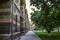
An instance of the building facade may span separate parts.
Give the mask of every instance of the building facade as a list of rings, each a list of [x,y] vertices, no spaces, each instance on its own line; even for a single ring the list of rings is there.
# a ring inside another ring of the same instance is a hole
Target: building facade
[[[28,28],[29,30],[29,24],[27,12],[25,8],[26,4],[25,5],[25,0],[1,0],[0,3],[0,40],[10,40],[8,39],[13,40],[17,39],[18,40],[21,34],[21,33],[25,33]]]
[[[1,2],[0,7],[0,40],[8,40],[9,39],[14,40],[14,38],[16,38],[20,33],[20,10],[19,12],[20,8],[20,0],[3,0],[1,1],[0,2]]]
[[[30,30],[29,18],[28,17],[27,9],[25,9],[25,30],[26,32]]]
[[[29,23],[27,11],[26,7],[26,3],[25,0],[21,0],[20,2],[20,6],[21,14],[20,19],[21,21],[20,22],[21,26],[20,24],[21,30],[22,33],[26,33],[29,29]]]

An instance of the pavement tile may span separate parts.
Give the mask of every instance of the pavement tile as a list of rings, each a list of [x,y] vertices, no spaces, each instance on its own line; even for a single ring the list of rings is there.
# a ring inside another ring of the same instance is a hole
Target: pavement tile
[[[33,31],[29,31],[23,36],[22,36],[20,40],[41,40],[41,39],[37,37],[35,33]]]

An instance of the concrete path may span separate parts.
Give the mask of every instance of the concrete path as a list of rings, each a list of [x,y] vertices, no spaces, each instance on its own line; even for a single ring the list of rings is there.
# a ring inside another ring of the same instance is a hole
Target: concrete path
[[[24,36],[22,36],[20,40],[41,40],[41,39],[37,37],[35,33],[32,31],[27,32]]]

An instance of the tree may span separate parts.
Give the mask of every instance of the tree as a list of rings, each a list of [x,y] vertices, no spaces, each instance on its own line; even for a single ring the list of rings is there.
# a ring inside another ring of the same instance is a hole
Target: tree
[[[38,8],[36,9],[41,9],[41,11],[37,11],[33,10],[35,11],[32,13],[31,19],[33,22],[33,24],[34,22],[36,26],[44,27],[47,31],[49,34],[50,34],[53,29],[59,27],[60,27],[60,0],[30,0],[31,4],[32,5],[36,7]]]

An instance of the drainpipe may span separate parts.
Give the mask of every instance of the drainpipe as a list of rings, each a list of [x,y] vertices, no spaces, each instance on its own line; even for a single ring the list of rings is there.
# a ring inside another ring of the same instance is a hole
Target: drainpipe
[[[13,0],[11,0],[11,16],[12,20],[11,27],[11,40],[14,40],[13,35]]]

